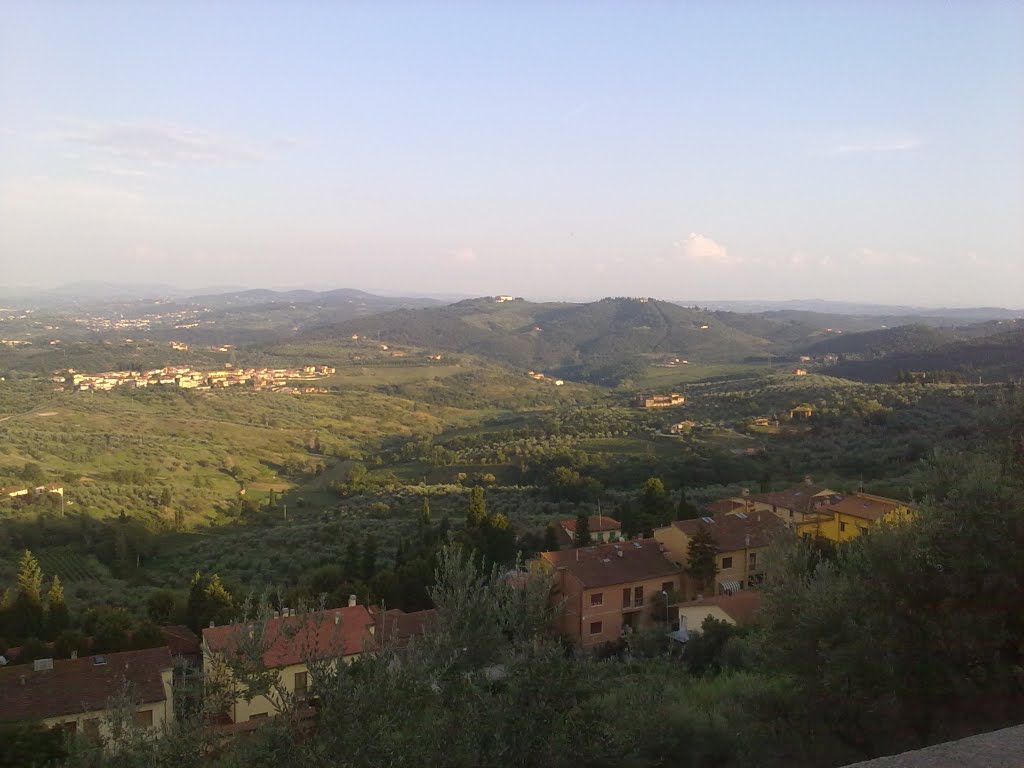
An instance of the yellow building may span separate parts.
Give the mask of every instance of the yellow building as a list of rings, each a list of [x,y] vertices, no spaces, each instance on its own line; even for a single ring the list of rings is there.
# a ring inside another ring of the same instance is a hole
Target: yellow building
[[[208,696],[220,698],[214,704],[235,724],[278,715],[291,699],[300,704],[309,694],[313,685],[309,664],[315,661],[333,662],[339,659],[349,664],[374,642],[375,621],[365,606],[357,605],[352,597],[349,606],[299,616],[284,610],[283,615],[258,623],[243,623],[203,629],[203,664]],[[246,696],[246,684],[232,673],[232,666],[255,653],[261,654],[263,667],[269,672],[264,693]]]
[[[0,667],[0,721],[28,720],[92,737],[108,737],[116,705],[129,708],[136,725],[160,733],[174,718],[172,677],[173,666],[169,648],[158,648],[65,660],[42,659],[30,664]]]
[[[702,529],[708,531],[715,542],[718,550],[716,561],[718,571],[713,585],[706,585],[715,594],[735,592],[760,585],[765,579],[767,550],[773,536],[785,528],[781,520],[769,512],[755,513],[738,512],[694,519],[676,521],[667,526],[654,529],[654,538],[665,547],[666,555],[683,571],[687,568],[690,541]],[[685,574],[683,592],[686,598],[696,597],[704,588]]]
[[[838,542],[850,540],[868,531],[871,526],[881,524],[896,524],[912,520],[915,514],[910,505],[903,501],[862,493],[857,493],[850,496],[840,497],[823,507],[820,511],[808,516],[795,527],[801,536],[821,537]]]

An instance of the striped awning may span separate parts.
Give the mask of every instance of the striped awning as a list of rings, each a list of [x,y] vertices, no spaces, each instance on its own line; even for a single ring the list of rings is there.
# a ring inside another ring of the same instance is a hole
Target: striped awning
[[[740,582],[733,580],[724,580],[719,582],[719,593],[724,593],[728,591],[735,593],[740,591],[741,587]]]

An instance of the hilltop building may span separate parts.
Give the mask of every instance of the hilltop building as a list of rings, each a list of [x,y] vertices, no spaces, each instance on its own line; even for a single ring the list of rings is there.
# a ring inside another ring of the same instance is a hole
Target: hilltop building
[[[552,596],[552,603],[564,603],[558,621],[558,630],[578,647],[588,649],[619,641],[625,631],[652,625],[655,621],[652,610],[654,596],[663,592],[670,595],[678,591],[681,577],[679,567],[665,556],[659,543],[653,539],[640,539],[540,554],[539,562],[554,570],[555,580]]]

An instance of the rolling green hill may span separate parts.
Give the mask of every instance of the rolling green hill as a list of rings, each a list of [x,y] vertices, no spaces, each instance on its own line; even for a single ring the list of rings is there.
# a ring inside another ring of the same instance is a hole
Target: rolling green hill
[[[1008,381],[1024,378],[1024,329],[1017,328],[1010,331],[942,344],[929,349],[898,352],[875,360],[846,360],[828,369],[830,375],[867,382],[895,382],[903,372],[934,373],[938,372],[951,373],[969,381],[975,381],[979,376],[984,381]]]
[[[324,339],[360,335],[400,344],[476,354],[517,367],[542,369],[557,373],[614,364],[643,355],[678,355],[708,363],[729,362],[781,351],[786,346],[743,329],[731,313],[715,313],[655,300],[612,298],[585,304],[538,304],[521,301],[499,302],[492,298],[467,300],[446,307],[402,310],[320,327],[309,332],[312,338]]]

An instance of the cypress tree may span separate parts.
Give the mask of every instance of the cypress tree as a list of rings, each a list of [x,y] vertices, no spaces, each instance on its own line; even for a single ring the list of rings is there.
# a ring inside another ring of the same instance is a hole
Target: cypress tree
[[[487,517],[486,506],[483,487],[476,486],[471,489],[468,514],[467,515],[467,525],[470,527],[479,527]]]
[[[578,548],[590,546],[591,542],[591,535],[589,529],[589,517],[584,513],[579,513],[576,517],[576,533],[574,541],[574,545]]]
[[[64,590],[59,576],[55,574],[47,594],[46,609],[46,619],[48,635],[54,638],[69,626],[69,613],[64,598]]]

